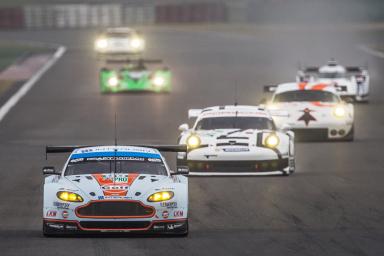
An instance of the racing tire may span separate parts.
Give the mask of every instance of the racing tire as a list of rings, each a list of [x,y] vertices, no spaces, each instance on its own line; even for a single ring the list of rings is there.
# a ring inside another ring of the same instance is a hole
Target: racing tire
[[[174,236],[183,237],[187,237],[189,233],[189,228],[188,219],[186,222],[186,226],[184,230],[180,232],[174,234]]]
[[[350,142],[354,141],[354,125],[353,125],[350,131],[342,140],[342,141],[346,141]]]
[[[42,232],[44,237],[55,237],[60,236],[60,233],[50,228],[43,222]]]

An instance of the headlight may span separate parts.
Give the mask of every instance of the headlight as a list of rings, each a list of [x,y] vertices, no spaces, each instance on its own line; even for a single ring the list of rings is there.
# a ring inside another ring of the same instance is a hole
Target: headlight
[[[114,87],[116,87],[119,83],[119,79],[115,76],[113,76],[109,78],[107,82],[109,86]]]
[[[274,134],[271,134],[267,136],[264,141],[264,145],[270,148],[275,148],[279,145],[280,141],[280,140],[278,136]]]
[[[97,39],[95,43],[96,50],[97,49],[105,49],[107,47],[108,43],[106,39]]]
[[[340,118],[345,117],[346,113],[346,111],[344,107],[342,106],[336,106],[333,110],[333,114],[335,117]]]
[[[144,48],[144,40],[140,38],[132,38],[130,42],[130,46],[134,49],[139,50]]]
[[[82,202],[84,201],[83,198],[79,195],[75,193],[64,191],[60,191],[55,195],[61,200],[71,202]]]
[[[157,192],[149,196],[147,200],[149,202],[157,202],[166,201],[172,199],[174,197],[174,193],[170,191],[163,191],[161,192]]]
[[[187,138],[186,143],[189,149],[190,147],[191,149],[199,147],[201,143],[201,140],[199,136],[193,134],[191,135]]]
[[[152,81],[152,82],[155,86],[160,87],[164,85],[165,83],[165,79],[163,77],[159,76],[155,76]]]

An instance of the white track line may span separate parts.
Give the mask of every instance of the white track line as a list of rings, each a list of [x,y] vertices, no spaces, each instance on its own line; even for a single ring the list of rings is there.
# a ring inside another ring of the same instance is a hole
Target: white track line
[[[23,84],[21,88],[2,106],[1,105],[0,112],[0,123],[8,113],[18,102],[34,85],[42,76],[48,69],[52,67],[59,58],[65,53],[67,47],[61,46],[60,45],[54,54],[49,61],[46,62],[43,67],[39,69],[37,73],[32,76],[27,82]]]
[[[383,52],[376,50],[373,49],[365,45],[360,45],[359,48],[360,49],[365,52],[376,57],[380,58],[384,58],[384,52]]]

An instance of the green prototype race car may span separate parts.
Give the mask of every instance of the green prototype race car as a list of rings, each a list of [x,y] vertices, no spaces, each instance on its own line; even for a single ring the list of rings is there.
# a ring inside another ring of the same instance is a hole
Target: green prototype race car
[[[172,75],[170,70],[166,67],[149,70],[146,65],[147,64],[161,63],[161,60],[147,60],[139,59],[137,60],[131,60],[127,61],[126,65],[118,70],[116,69],[102,68],[100,72],[100,87],[101,93],[114,93],[134,91],[146,91],[159,93],[164,92],[171,92],[171,79]]]

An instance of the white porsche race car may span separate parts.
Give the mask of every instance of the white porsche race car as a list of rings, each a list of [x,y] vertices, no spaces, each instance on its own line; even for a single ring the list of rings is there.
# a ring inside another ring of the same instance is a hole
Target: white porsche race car
[[[269,92],[274,91],[272,99],[266,106],[278,127],[285,127],[289,126],[295,133],[295,138],[301,140],[341,140],[352,141],[354,138],[354,109],[353,105],[342,101],[332,84],[316,83],[286,83],[275,86],[265,86],[265,91]]]
[[[80,147],[71,146],[67,147],[47,147],[46,153],[71,153],[61,172],[56,172],[53,167],[44,167],[43,172],[46,176],[44,183],[43,220],[43,234],[47,236],[66,234],[112,232],[120,232],[185,235],[188,233],[188,179],[182,175],[188,175],[188,168],[179,166],[177,172],[171,172],[159,151],[178,152],[187,150],[185,146],[108,146]]]
[[[122,57],[123,56],[137,55],[143,53],[145,46],[145,41],[142,35],[138,32],[130,28],[109,28],[100,34],[98,36],[94,44],[94,48],[99,57],[104,57],[108,58],[114,56]]]
[[[187,124],[183,124],[178,128],[182,132],[179,138],[179,144],[186,144],[188,147],[188,152],[179,152],[177,156],[178,165],[184,165],[189,167],[191,176],[242,176],[265,175],[274,175],[279,174],[288,175],[295,171],[294,145],[294,134],[290,131],[280,130],[276,129],[274,122],[268,112],[261,108],[254,106],[233,106],[218,106],[201,109],[195,109],[189,110],[189,118],[197,118],[195,123],[191,129]]]
[[[296,82],[307,82],[328,83],[332,82],[338,93],[344,100],[351,101],[364,102],[368,101],[370,79],[368,71],[364,68],[355,66],[347,67],[340,65],[334,60],[332,59],[326,65],[319,67],[307,67],[298,71],[296,78]]]

